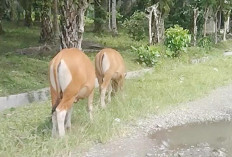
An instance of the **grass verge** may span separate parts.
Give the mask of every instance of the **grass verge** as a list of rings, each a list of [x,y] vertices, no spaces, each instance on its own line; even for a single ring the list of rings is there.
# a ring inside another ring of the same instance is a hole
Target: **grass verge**
[[[35,47],[40,45],[39,41],[39,37],[40,33],[39,27],[34,26],[29,28],[17,25],[17,24],[7,22],[3,22],[3,26],[6,33],[0,36],[0,74],[0,96],[6,96],[10,94],[14,94],[19,93],[26,92],[46,87],[48,86],[48,75],[47,77],[48,69],[48,63],[53,56],[54,56],[54,52],[45,52],[40,54],[22,55],[15,53],[15,50],[30,47]],[[108,34],[103,35],[95,34],[90,32],[86,32],[85,35],[87,40],[98,42],[107,47],[113,47],[120,51],[125,59],[125,63],[128,71],[130,70],[141,69],[142,67],[135,62],[135,58],[134,54],[130,52],[130,45],[134,43],[130,38],[125,35],[121,34],[115,38]],[[96,54],[96,53],[86,53],[93,61]]]
[[[125,85],[124,100],[120,94],[113,98],[112,103],[108,105],[106,110],[100,110],[98,100],[99,96],[95,95],[94,114],[94,121],[92,124],[89,122],[88,115],[86,111],[86,100],[84,100],[74,106],[71,132],[66,135],[64,139],[55,139],[51,138],[50,102],[39,104],[33,104],[23,107],[2,112],[0,116],[1,125],[0,130],[0,156],[25,156],[68,156],[72,152],[78,153],[95,143],[104,142],[115,136],[123,134],[127,131],[124,127],[127,123],[131,122],[150,113],[156,113],[158,108],[164,108],[167,106],[190,101],[203,96],[213,89],[228,84],[232,82],[232,57],[213,57],[207,62],[195,65],[182,62],[177,59],[165,59],[160,66],[158,66],[152,74],[148,74],[144,77],[132,80],[127,80]],[[116,121],[116,117],[120,119],[120,122]]]

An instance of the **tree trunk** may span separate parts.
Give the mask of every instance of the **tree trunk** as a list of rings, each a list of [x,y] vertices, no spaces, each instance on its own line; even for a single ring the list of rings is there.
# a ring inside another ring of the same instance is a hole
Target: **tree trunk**
[[[152,45],[152,16],[153,12],[151,11],[150,11],[148,16],[149,24],[149,45]]]
[[[204,25],[203,36],[206,37],[206,33],[207,23],[209,10],[209,8],[208,6],[205,10],[204,15]]]
[[[217,30],[219,33],[220,34],[221,25],[222,17],[221,19],[222,15],[222,10],[220,10],[219,13],[218,26]]]
[[[154,5],[151,6],[146,9],[149,13],[149,17],[148,15],[149,21],[149,44],[152,45],[158,43],[160,43],[162,40],[161,39],[163,35],[161,34],[164,34],[164,21],[165,20],[161,19],[161,14],[158,9],[159,4],[158,3]]]
[[[231,32],[230,31],[230,17],[231,11],[230,9],[227,19],[227,33]]]
[[[35,12],[35,22],[39,23],[41,20],[40,14],[37,12]]]
[[[0,35],[4,33],[4,31],[2,25],[2,17],[4,12],[3,1],[0,0]]]
[[[223,36],[223,40],[226,41],[226,33],[228,32],[229,24],[230,12],[232,11],[228,10],[230,11],[224,11],[224,18],[225,16],[224,23],[224,27]]]
[[[226,32],[227,22],[228,21],[224,20],[224,26],[223,37],[223,41],[226,41]]]
[[[152,30],[153,38],[152,36],[153,40],[153,44],[159,43],[160,39],[159,26],[159,19],[157,14],[157,10],[158,9],[154,10],[153,15],[154,13],[153,18],[152,26]]]
[[[27,9],[29,10],[25,10],[25,18],[24,25],[28,27],[30,27],[32,24],[31,12],[31,8]]]
[[[196,46],[197,38],[196,40],[197,34],[197,19],[199,15],[199,13],[198,8],[195,8],[194,11],[194,34],[193,39],[194,37],[194,44],[193,42],[194,46]]]
[[[60,37],[61,41],[61,47],[62,49],[66,48],[70,48],[75,47],[81,49],[81,45],[84,31],[84,14],[88,6],[88,1],[86,0],[79,0],[78,3],[78,7],[74,2],[74,0],[63,0],[61,4],[61,18],[62,16],[61,23],[61,31],[62,33]]]
[[[52,8],[53,20],[53,37],[55,41],[59,39],[59,31],[58,16],[58,0],[53,0]]]
[[[105,0],[94,0],[94,10],[95,14],[94,21],[94,31],[97,32],[101,32],[105,30],[105,25],[107,17],[107,1]]]
[[[73,0],[64,0],[60,3],[61,7],[61,22],[60,24],[61,28],[61,32],[62,32],[60,37],[61,45],[61,49],[67,48],[78,47],[78,42],[77,44],[78,39],[77,28],[77,20],[76,16],[77,16],[76,10],[76,6]]]
[[[110,31],[112,30],[111,23],[111,0],[109,0],[108,3],[109,7],[108,8],[109,12],[108,10],[109,14],[109,16],[108,19],[109,17],[108,22],[108,27]]]
[[[32,5],[33,5],[33,7],[34,11],[33,9],[35,18],[34,20],[36,23],[40,23],[42,19],[41,20],[42,16],[41,18],[42,14],[41,11],[42,13],[43,2],[42,4],[43,0],[42,1],[40,0],[32,0],[34,1]]]
[[[23,16],[24,9],[23,8],[18,1],[16,1],[16,5],[17,19],[17,24],[19,24],[22,14]]]
[[[15,21],[17,17],[16,8],[16,2],[13,0],[11,0],[10,9],[10,19],[11,21]]]
[[[1,18],[0,20],[0,35],[4,33],[3,26],[2,28]]]
[[[81,48],[81,46],[83,38],[84,28],[84,24],[85,12],[88,7],[89,3],[88,0],[82,0],[78,2],[78,7],[77,11],[78,9],[77,16],[77,25],[78,39],[77,44],[78,44],[77,46],[80,50]]]
[[[112,29],[113,35],[117,35],[118,34],[117,27],[116,16],[117,12],[116,7],[116,0],[112,0]]]
[[[218,11],[216,11],[214,15],[215,25],[215,45],[218,41],[217,36],[218,28],[217,30],[218,26],[217,28],[218,24],[217,26],[218,20],[217,15]]]
[[[50,16],[50,8],[51,10],[50,6],[51,6],[50,0],[43,0],[42,13],[41,29],[40,40],[42,42],[43,42],[47,43],[52,41],[53,37],[52,22]]]
[[[160,36],[159,43],[163,43],[164,41],[165,25],[164,24],[164,17],[161,17],[160,20],[160,25],[159,23],[160,28],[159,31],[160,33],[159,32]]]

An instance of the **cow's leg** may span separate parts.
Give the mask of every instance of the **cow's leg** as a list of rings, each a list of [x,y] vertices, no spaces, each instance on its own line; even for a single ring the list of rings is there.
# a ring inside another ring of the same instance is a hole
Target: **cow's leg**
[[[52,137],[56,137],[57,135],[57,116],[56,111],[53,111],[59,103],[60,99],[58,99],[56,92],[53,88],[54,87],[50,86],[51,97],[52,103]]]
[[[56,111],[52,113],[52,125],[53,123],[52,130],[52,137],[56,137],[57,133],[57,116]]]
[[[101,86],[101,104],[102,108],[105,108],[106,107],[105,102],[105,96],[108,85],[109,86],[112,76],[113,75],[107,74],[106,73],[103,79],[103,84]]]
[[[93,117],[92,113],[93,107],[93,103],[94,93],[94,89],[89,96],[88,99],[88,110],[91,122],[92,120],[93,122]]]
[[[99,86],[99,93],[101,93],[101,86],[103,82],[103,78],[101,76],[97,75],[98,82]]]
[[[66,130],[70,130],[71,128],[71,116],[73,108],[72,106],[67,112],[65,119],[65,128]]]
[[[112,88],[112,81],[111,81],[108,86],[108,102],[110,103],[111,102],[111,98]]]
[[[60,110],[56,109],[57,115],[58,130],[59,136],[62,137],[65,135],[64,123],[66,114],[67,112],[67,110]]]
[[[58,128],[58,132],[60,137],[63,137],[65,134],[65,129],[64,124],[67,111],[70,110],[72,105],[75,100],[75,97],[74,96],[70,97],[68,97],[64,95],[63,98],[60,103],[56,109],[57,118]]]

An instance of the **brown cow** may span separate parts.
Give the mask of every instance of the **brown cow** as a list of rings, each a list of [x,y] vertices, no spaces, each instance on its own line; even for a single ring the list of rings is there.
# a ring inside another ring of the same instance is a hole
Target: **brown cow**
[[[65,129],[71,128],[71,119],[72,105],[74,101],[78,101],[79,99],[88,98],[88,107],[90,118],[92,120],[92,105],[94,93],[95,79],[95,72],[94,67],[92,63],[88,57],[81,51],[75,48],[69,49],[63,49],[51,60],[50,65],[49,71],[50,83],[50,87],[52,103],[52,121],[53,125],[52,134],[54,137],[58,131],[59,136],[61,137],[65,135]]]
[[[102,108],[105,108],[105,96],[107,88],[108,90],[108,100],[109,102],[111,101],[111,97],[112,87],[115,92],[119,89],[122,89],[125,77],[125,65],[122,57],[120,54],[120,53],[113,49],[109,48],[105,48],[98,53],[95,58],[95,72],[98,80],[101,97],[100,99]]]

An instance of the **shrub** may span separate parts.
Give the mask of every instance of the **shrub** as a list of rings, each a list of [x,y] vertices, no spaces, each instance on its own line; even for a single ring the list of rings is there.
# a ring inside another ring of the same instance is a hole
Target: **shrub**
[[[169,56],[174,57],[176,57],[180,55],[181,51],[185,51],[185,48],[188,47],[189,44],[191,40],[191,35],[190,35],[188,30],[184,29],[181,27],[177,25],[175,25],[172,29],[172,27],[166,30],[165,33],[165,44],[167,48],[166,54]]]
[[[201,38],[198,42],[198,46],[203,48],[207,50],[210,50],[212,46],[212,42],[210,37],[205,37]]]
[[[139,64],[143,64],[150,67],[154,66],[158,61],[158,59],[157,59],[160,55],[160,53],[157,47],[153,46],[142,46],[138,48],[136,48],[132,46],[131,45],[132,49],[136,52],[138,58],[137,59],[137,60]]]
[[[147,27],[147,21],[145,15],[145,13],[144,12],[140,12],[136,11],[130,18],[129,20],[127,19],[124,21],[123,26],[127,31],[131,38],[138,41],[144,39],[145,37],[146,31],[145,31]]]

